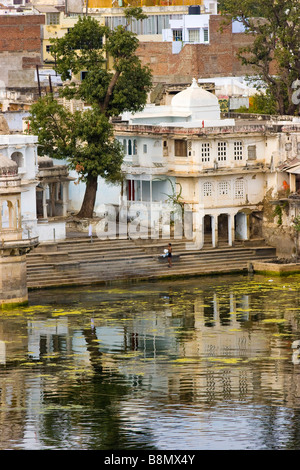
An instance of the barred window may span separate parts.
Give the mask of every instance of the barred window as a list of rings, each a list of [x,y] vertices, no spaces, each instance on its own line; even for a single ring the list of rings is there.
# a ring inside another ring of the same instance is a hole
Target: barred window
[[[191,156],[192,154],[192,142],[190,141],[187,142],[188,155]]]
[[[58,25],[59,23],[59,12],[57,13],[47,13],[46,16],[46,24],[49,25]]]
[[[235,183],[235,188],[234,195],[235,193],[235,198],[239,199],[244,197],[244,181],[242,180],[237,180]]]
[[[218,161],[224,161],[226,160],[227,152],[227,143],[225,142],[218,142]]]
[[[212,196],[212,183],[210,182],[205,182],[203,185],[203,195],[204,197],[208,197]]]
[[[174,29],[176,30],[173,30],[173,41],[182,41],[182,29],[177,29],[179,30]]]
[[[204,28],[203,30],[204,42],[208,42],[209,41],[209,37],[208,28]]]
[[[202,143],[202,150],[201,148],[202,153],[201,154],[202,158],[202,162],[209,162],[210,160],[210,143]]]
[[[235,141],[234,144],[234,160],[242,160],[243,156],[243,146],[241,141]]]
[[[228,195],[229,193],[229,183],[226,181],[221,181],[223,182],[219,182],[218,187],[218,194],[221,195]]]

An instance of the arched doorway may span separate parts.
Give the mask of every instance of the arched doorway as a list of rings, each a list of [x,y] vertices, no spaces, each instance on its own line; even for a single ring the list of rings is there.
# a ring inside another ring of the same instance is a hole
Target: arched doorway
[[[224,213],[220,213],[218,217],[218,243],[225,244],[223,243],[228,244],[229,242],[229,236],[228,225],[229,221],[228,214]]]
[[[210,215],[205,215],[203,219],[203,229],[204,241],[204,245],[207,245],[212,246],[213,242],[212,233],[212,216]]]

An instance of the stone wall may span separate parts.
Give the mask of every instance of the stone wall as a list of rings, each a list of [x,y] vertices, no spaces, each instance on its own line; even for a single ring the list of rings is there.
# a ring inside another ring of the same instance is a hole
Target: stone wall
[[[28,300],[27,279],[26,264],[26,258],[25,254],[20,256],[0,256],[0,308],[11,304],[22,303],[26,303]]]
[[[4,16],[0,15],[0,85],[1,89],[8,87],[11,89],[15,88],[19,89],[26,88],[37,88],[37,82],[34,80],[36,65],[41,65],[42,61],[41,54],[42,45],[41,26],[45,21],[44,15],[14,15]]]

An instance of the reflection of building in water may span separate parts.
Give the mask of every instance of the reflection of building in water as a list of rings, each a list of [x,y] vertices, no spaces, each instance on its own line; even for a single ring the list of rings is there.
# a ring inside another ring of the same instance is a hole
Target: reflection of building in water
[[[50,355],[54,353],[66,354],[66,353],[71,351],[69,340],[68,321],[65,319],[57,319],[37,320],[28,322],[28,354],[33,359],[42,359],[44,355]]]

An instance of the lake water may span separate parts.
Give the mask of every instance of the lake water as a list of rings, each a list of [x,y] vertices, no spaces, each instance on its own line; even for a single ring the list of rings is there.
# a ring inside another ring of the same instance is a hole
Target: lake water
[[[300,449],[300,364],[291,347],[293,341],[300,338],[300,276],[278,278],[236,275],[183,280],[29,292],[29,306],[1,312],[0,320],[0,450],[7,450],[156,450],[229,450]]]

